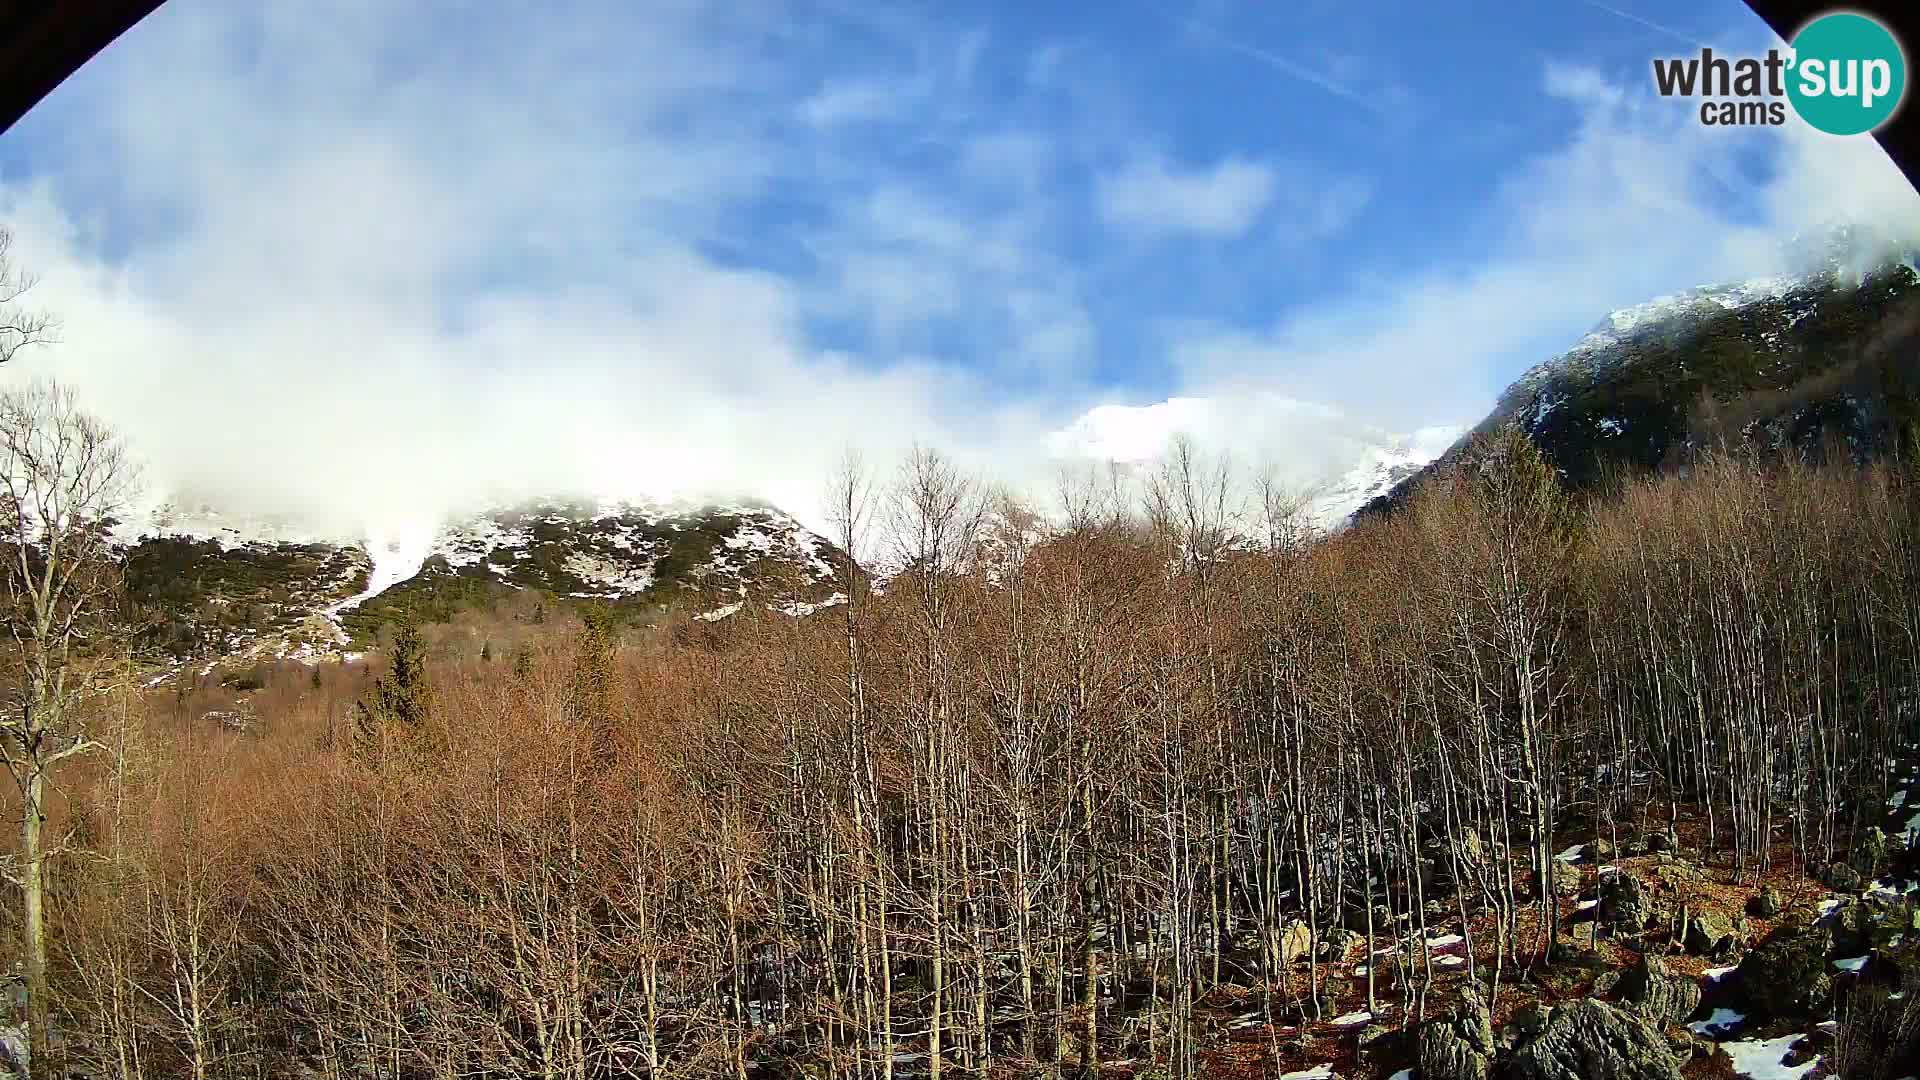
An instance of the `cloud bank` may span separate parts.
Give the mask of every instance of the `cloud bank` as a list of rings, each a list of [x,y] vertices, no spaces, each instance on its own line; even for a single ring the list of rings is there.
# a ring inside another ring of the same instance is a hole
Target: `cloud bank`
[[[999,41],[993,29],[773,5],[609,5],[538,25],[478,24],[438,5],[235,5],[173,0],[0,143],[0,216],[43,281],[33,299],[62,316],[62,341],[0,376],[57,375],[130,436],[157,488],[346,528],[389,529],[477,503],[564,490],[627,497],[752,493],[814,520],[834,464],[849,445],[884,463],[915,443],[939,446],[985,476],[1036,489],[1059,456],[1105,453],[1071,436],[1094,408],[1162,406],[1142,431],[1194,430],[1248,462],[1287,458],[1300,476],[1341,467],[1356,430],[1472,423],[1508,377],[1568,344],[1607,311],[1679,287],[1782,270],[1787,237],[1834,220],[1870,221],[1903,237],[1920,236],[1920,201],[1874,145],[1804,130],[1711,133],[1622,73],[1573,62],[1547,64],[1539,86],[1563,126],[1520,154],[1413,254],[1342,252],[1343,239],[1414,178],[1354,160],[1308,160],[1259,142],[1213,155],[1176,153],[1171,132],[1130,110],[1093,49]],[[876,62],[849,59],[847,38],[869,43]]]

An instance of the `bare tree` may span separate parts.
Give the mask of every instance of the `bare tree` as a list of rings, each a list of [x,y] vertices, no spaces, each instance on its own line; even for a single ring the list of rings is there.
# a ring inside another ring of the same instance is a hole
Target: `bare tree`
[[[26,347],[50,341],[56,324],[50,315],[27,308],[20,301],[37,283],[36,277],[16,267],[11,258],[12,236],[8,230],[0,227],[0,364],[6,363]]]
[[[61,763],[98,746],[89,734],[90,708],[112,677],[115,650],[108,644],[120,583],[107,524],[123,508],[136,478],[119,440],[111,430],[78,407],[70,391],[47,381],[0,394],[0,543],[5,547],[6,565],[0,591],[11,652],[12,699],[0,727],[0,757],[21,792],[21,849],[8,874],[23,892],[22,928],[33,1071],[47,1076],[45,863],[62,844],[43,836],[50,780]]]

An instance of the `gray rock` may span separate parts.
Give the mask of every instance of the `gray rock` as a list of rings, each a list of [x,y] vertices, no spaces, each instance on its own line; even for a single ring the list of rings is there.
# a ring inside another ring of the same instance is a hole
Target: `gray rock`
[[[1646,850],[1653,852],[1664,852],[1673,850],[1677,845],[1672,837],[1663,832],[1648,832],[1644,838],[1644,846]]]
[[[1852,865],[1861,875],[1870,876],[1876,873],[1885,862],[1888,852],[1888,843],[1886,835],[1879,827],[1873,826],[1864,831],[1856,841],[1852,855]]]
[[[1742,960],[1737,971],[1738,982],[1746,996],[1749,1010],[1762,1019],[1824,1016],[1832,1004],[1833,982],[1828,957],[1833,945],[1833,933],[1825,927],[1790,926],[1779,929],[1755,946]]]
[[[1783,906],[1778,893],[1771,885],[1765,885],[1747,902],[1747,909],[1750,914],[1764,918],[1776,918],[1780,913]]]
[[[1701,986],[1693,979],[1669,972],[1660,958],[1643,954],[1636,966],[1625,973],[1620,984],[1621,996],[1656,1026],[1684,1023],[1698,1007],[1702,994]]]
[[[1740,942],[1740,932],[1727,917],[1714,912],[1703,912],[1692,915],[1686,927],[1685,944],[1687,951],[1702,956],[1724,956],[1733,950]]]
[[[1489,1080],[1495,1049],[1490,1014],[1484,1002],[1475,991],[1469,990],[1460,1003],[1446,1015],[1422,1026],[1419,1038],[1419,1075],[1427,1080]]]
[[[1582,875],[1577,868],[1567,863],[1555,860],[1551,874],[1552,889],[1555,895],[1564,898],[1576,896],[1581,889]]]
[[[1717,1045],[1714,1041],[1697,1035],[1682,1026],[1667,1030],[1666,1037],[1677,1063],[1684,1067],[1692,1059],[1710,1057]]]
[[[1515,1052],[1508,1073],[1515,1080],[1679,1080],[1681,1074],[1673,1049],[1661,1031],[1640,1017],[1600,1001],[1580,1000],[1555,1008],[1546,1029]]]
[[[1283,933],[1280,945],[1282,963],[1290,963],[1297,959],[1306,957],[1310,954],[1313,938],[1310,927],[1303,921],[1294,921]]]
[[[1596,917],[1601,923],[1621,931],[1636,932],[1644,928],[1653,917],[1653,900],[1647,888],[1635,877],[1624,872],[1610,875],[1602,879],[1599,889]]]
[[[1521,1006],[1515,1013],[1507,1028],[1502,1033],[1503,1042],[1509,1048],[1526,1043],[1547,1029],[1551,1020],[1552,1006],[1540,1001],[1533,1001]]]
[[[1363,935],[1344,929],[1333,929],[1322,935],[1320,942],[1320,952],[1323,959],[1339,960],[1344,958],[1349,952],[1363,940]]]
[[[1828,866],[1821,880],[1829,888],[1842,893],[1857,893],[1863,889],[1865,883],[1862,874],[1848,863],[1834,862]]]

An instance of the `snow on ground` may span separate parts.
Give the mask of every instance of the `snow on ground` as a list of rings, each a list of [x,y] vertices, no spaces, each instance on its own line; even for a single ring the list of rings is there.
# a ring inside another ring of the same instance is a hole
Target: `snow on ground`
[[[1832,963],[1836,969],[1846,971],[1860,971],[1867,961],[1868,956],[1862,956],[1851,958],[1835,959]]]
[[[1370,1011],[1360,1010],[1334,1018],[1329,1022],[1337,1026],[1348,1027],[1363,1024],[1373,1019],[1373,1015]]]
[[[738,613],[743,607],[743,603],[737,601],[698,615],[694,617],[703,621],[713,622],[730,617]]]
[[[1412,1069],[1404,1069],[1392,1075],[1387,1080],[1412,1080],[1414,1073]]]
[[[1312,1066],[1304,1070],[1285,1073],[1281,1075],[1280,1080],[1332,1080],[1334,1074],[1332,1065],[1329,1063]]]
[[[1792,1045],[1804,1036],[1800,1034],[1790,1034],[1776,1039],[1764,1040],[1742,1040],[1723,1042],[1719,1044],[1733,1060],[1735,1074],[1755,1080],[1800,1080],[1814,1070],[1820,1062],[1817,1057],[1799,1066],[1783,1065],[1783,1059]]]
[[[823,601],[815,602],[794,601],[778,605],[773,605],[773,609],[783,614],[795,617],[802,617],[848,602],[848,596],[842,592],[835,592]]]
[[[325,609],[324,614],[335,622],[345,612],[418,574],[433,547],[437,530],[433,526],[416,526],[368,535],[364,544],[372,563],[366,588],[359,594]]]
[[[1576,862],[1586,850],[1586,844],[1576,844],[1562,851],[1556,855],[1556,860],[1564,862]]]
[[[1737,970],[1737,965],[1727,965],[1729,966],[1712,967],[1705,969],[1702,974],[1703,979],[1710,981],[1716,981],[1732,973]]]
[[[1463,942],[1464,938],[1458,934],[1446,934],[1439,937],[1427,939],[1426,944],[1429,948],[1442,948]]]
[[[1704,1020],[1694,1022],[1688,1025],[1693,1032],[1699,1035],[1716,1038],[1746,1022],[1746,1016],[1738,1011],[1724,1008],[1716,1008],[1710,1016]]]

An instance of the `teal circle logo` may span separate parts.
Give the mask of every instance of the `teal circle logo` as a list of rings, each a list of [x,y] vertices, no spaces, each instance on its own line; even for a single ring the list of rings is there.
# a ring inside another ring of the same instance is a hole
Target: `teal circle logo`
[[[1900,106],[1906,87],[1906,60],[1900,44],[1886,27],[1872,17],[1850,12],[1838,12],[1819,17],[1803,27],[1793,39],[1787,95],[1796,112],[1814,128],[1833,135],[1854,135],[1873,131],[1888,120]]]

